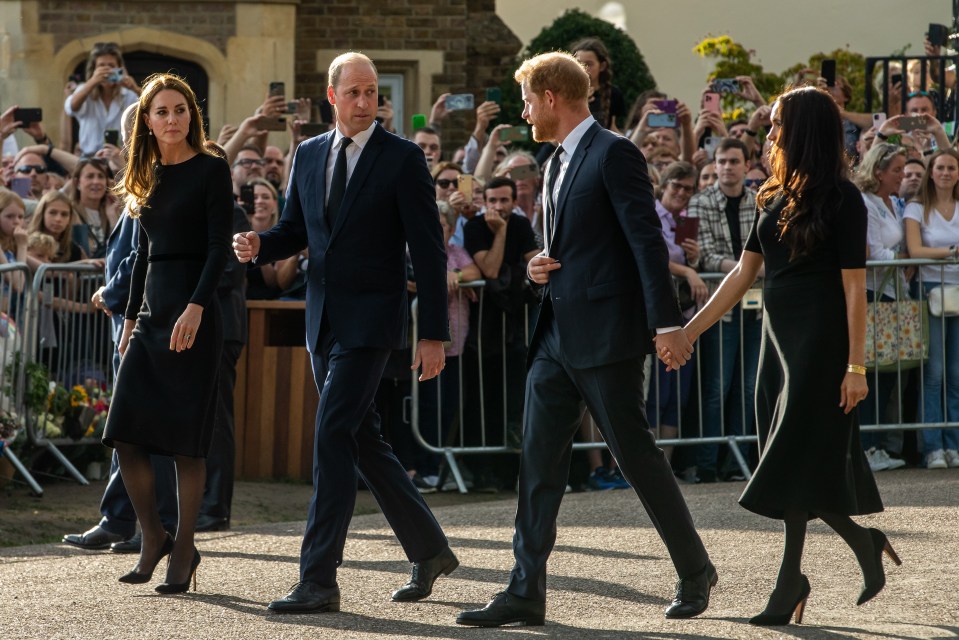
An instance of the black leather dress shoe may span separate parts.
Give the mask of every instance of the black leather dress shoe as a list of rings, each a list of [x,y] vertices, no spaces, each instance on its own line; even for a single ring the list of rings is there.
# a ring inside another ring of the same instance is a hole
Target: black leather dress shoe
[[[392,594],[392,600],[399,602],[417,601],[430,595],[435,581],[440,575],[448,575],[458,567],[459,561],[448,546],[444,551],[432,558],[422,562],[413,563],[412,571],[410,579],[407,583]]]
[[[124,540],[124,536],[112,533],[98,525],[81,534],[70,534],[63,536],[63,542],[85,549],[92,550],[107,549],[112,543]]]
[[[669,607],[665,611],[665,617],[670,618],[690,618],[700,614],[705,611],[709,604],[710,590],[718,583],[718,577],[715,567],[708,559],[706,566],[696,574],[680,579],[677,583],[677,590],[675,598]]]
[[[230,528],[229,520],[226,518],[219,518],[207,515],[201,514],[198,517],[195,531],[198,532],[224,531]]]
[[[309,613],[336,612],[340,610],[340,592],[338,586],[326,587],[310,582],[297,582],[286,597],[271,602],[267,607],[272,611],[279,613]]]
[[[485,627],[494,627],[512,624],[519,624],[531,626],[542,626],[545,621],[545,603],[519,597],[504,591],[495,595],[493,599],[482,609],[461,612],[456,620],[457,624],[470,626]]]
[[[126,554],[140,553],[142,544],[142,534],[139,530],[135,535],[128,539],[119,542],[115,542],[110,545],[110,550],[115,553]]]

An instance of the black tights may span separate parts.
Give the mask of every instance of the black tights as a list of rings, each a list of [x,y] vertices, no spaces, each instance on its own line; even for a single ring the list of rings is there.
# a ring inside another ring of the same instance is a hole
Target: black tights
[[[166,536],[156,505],[154,472],[149,453],[145,448],[129,443],[115,442],[122,478],[140,523],[142,535],[140,571],[152,569]],[[187,582],[194,553],[194,535],[198,514],[202,501],[206,472],[205,459],[178,455],[174,457],[177,481],[178,513],[178,524],[174,548],[167,571],[166,582],[173,583]]]
[[[809,516],[809,512],[789,508],[784,514],[784,545],[782,561],[775,589],[770,597],[766,611],[770,613],[784,612],[794,605],[802,587],[801,578],[801,561]],[[849,516],[825,513],[816,513],[812,516],[819,518],[835,531],[854,552],[863,572],[866,582],[870,582],[876,572],[876,566],[873,560],[873,541],[868,529],[856,524]]]

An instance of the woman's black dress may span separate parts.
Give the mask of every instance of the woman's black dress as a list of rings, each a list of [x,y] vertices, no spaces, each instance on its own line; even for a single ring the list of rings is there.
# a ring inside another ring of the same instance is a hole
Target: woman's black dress
[[[844,181],[836,207],[829,218],[828,237],[812,253],[790,260],[790,248],[779,239],[778,218],[780,207],[773,205],[759,213],[744,249],[764,255],[765,271],[763,332],[756,395],[756,414],[761,455],[758,467],[740,499],[741,506],[770,518],[782,518],[787,507],[809,512],[812,519],[818,513],[858,515],[883,511],[881,499],[860,443],[858,410],[846,415],[840,407],[840,389],[848,361],[848,324],[841,269],[857,269],[865,267],[867,214],[859,191],[850,183]]]
[[[213,433],[219,361],[222,345],[222,323],[215,290],[230,254],[233,208],[232,182],[229,167],[224,160],[201,153],[182,163],[157,167],[158,185],[141,215],[138,251],[131,278],[130,300],[124,317],[138,321],[119,368],[102,443],[112,447],[114,440],[144,446],[154,453],[206,457]],[[202,319],[191,348],[179,353],[170,349],[170,339],[177,320],[190,302],[203,306]]]

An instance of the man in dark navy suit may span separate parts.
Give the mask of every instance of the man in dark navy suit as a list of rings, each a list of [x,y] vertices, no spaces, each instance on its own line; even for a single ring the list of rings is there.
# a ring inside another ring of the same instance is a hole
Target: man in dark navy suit
[[[684,619],[705,611],[716,575],[668,463],[650,431],[641,397],[644,358],[654,345],[673,354],[673,368],[683,365],[692,354],[668,269],[668,256],[643,155],[630,141],[605,129],[591,117],[588,105],[589,79],[585,70],[569,54],[549,53],[525,61],[515,75],[524,99],[523,117],[533,126],[534,140],[559,144],[547,165],[543,192],[545,252],[531,259],[526,272],[530,280],[545,287],[542,306],[530,345],[523,446],[513,547],[515,560],[508,587],[481,610],[462,612],[456,622],[477,627],[515,623],[542,625],[545,619],[546,563],[556,539],[556,519],[568,477],[572,441],[586,408],[595,420],[627,481],[634,487],[668,551],[679,577],[676,595],[665,616]]]
[[[406,245],[416,274],[419,305],[419,333],[412,369],[421,369],[420,381],[436,377],[445,365],[443,342],[449,339],[447,312],[446,255],[432,183],[422,150],[411,143],[389,133],[375,123],[379,79],[371,59],[353,52],[338,56],[329,67],[328,100],[336,109],[336,129],[300,145],[294,158],[283,214],[277,226],[262,234],[249,233],[234,235],[234,248],[239,260],[265,264],[310,249],[306,311],[307,343],[321,400],[317,411],[313,476],[314,488],[300,559],[300,580],[286,597],[271,602],[269,608],[275,612],[339,611],[340,599],[335,570],[341,563],[348,525],[354,508],[358,475],[365,481],[383,511],[413,567],[410,581],[391,596],[397,601],[415,601],[430,595],[434,579],[459,565],[440,526],[380,432],[380,420],[372,401],[391,350],[407,346]]]

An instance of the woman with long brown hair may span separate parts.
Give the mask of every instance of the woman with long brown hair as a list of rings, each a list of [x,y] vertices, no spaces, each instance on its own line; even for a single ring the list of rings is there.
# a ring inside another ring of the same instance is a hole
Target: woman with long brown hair
[[[858,605],[868,601],[886,585],[881,556],[885,552],[898,561],[883,532],[858,525],[849,516],[877,513],[884,508],[860,443],[857,406],[868,394],[864,363],[866,311],[865,276],[867,216],[860,192],[848,181],[840,113],[833,99],[821,89],[805,87],[786,92],[772,107],[771,174],[756,198],[760,211],[737,265],[685,330],[693,341],[741,300],[765,264],[764,298],[765,316],[756,393],[756,412],[761,454],[759,464],[739,501],[747,510],[784,521],[784,551],[777,582],[764,611],[749,621],[758,625],[787,624],[794,613],[799,623],[811,588],[800,567],[808,520],[819,518],[838,533],[855,554],[865,579]],[[669,362],[670,354],[659,354]]]
[[[105,256],[107,239],[119,218],[119,210],[115,197],[110,191],[114,185],[113,173],[106,160],[99,158],[81,158],[71,174],[73,193],[72,199],[76,209],[76,219],[72,229],[73,240],[92,258],[101,258]]]
[[[194,545],[194,532],[204,490],[205,464],[213,433],[219,363],[223,340],[216,288],[229,256],[234,202],[230,169],[226,162],[206,149],[201,118],[194,93],[184,80],[169,74],[157,74],[147,79],[137,109],[123,182],[115,190],[124,199],[131,216],[140,219],[137,255],[131,276],[129,301],[118,349],[122,357],[102,442],[116,448],[122,477],[143,532],[140,558],[133,570],[119,579],[125,583],[149,582],[154,569],[164,556],[170,555],[165,582],[156,588],[159,593],[185,592],[201,558]],[[178,526],[175,540],[164,531],[155,502],[153,469],[149,454],[173,456],[177,475]]]
[[[590,78],[589,108],[591,113],[603,127],[619,133],[617,119],[622,119],[626,114],[625,102],[621,91],[612,84],[613,73],[610,55],[604,43],[599,38],[585,38],[571,45],[571,52],[585,69]]]

